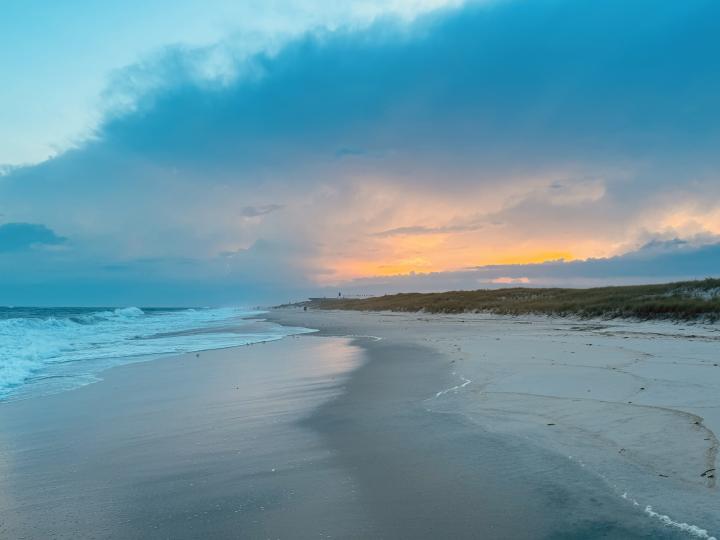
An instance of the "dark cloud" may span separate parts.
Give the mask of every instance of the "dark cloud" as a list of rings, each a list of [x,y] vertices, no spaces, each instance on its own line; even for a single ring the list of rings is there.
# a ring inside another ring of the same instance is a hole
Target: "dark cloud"
[[[672,278],[695,279],[716,276],[720,270],[720,243],[715,243],[697,246],[685,240],[675,239],[668,241],[653,241],[635,251],[617,257],[590,259],[583,261],[552,261],[540,264],[518,265],[502,265],[481,267],[476,269],[480,274],[495,277],[527,277],[533,282],[560,282],[564,280],[599,280],[646,279],[654,281]]]
[[[507,168],[528,170],[561,162],[582,160],[589,163],[648,158],[677,164],[678,152],[683,167],[694,166],[691,155],[705,154],[704,166],[718,142],[720,109],[714,96],[720,89],[720,75],[712,67],[719,49],[715,36],[720,24],[720,5],[711,1],[692,0],[688,3],[614,0],[582,5],[566,0],[540,0],[533,3],[510,1],[488,6],[471,6],[423,18],[407,30],[385,21],[363,32],[340,31],[310,36],[289,45],[274,57],[258,56],[250,60],[259,76],[213,90],[185,78],[180,62],[166,61],[177,69],[175,86],[145,98],[138,114],[108,120],[100,134],[110,145],[163,162],[246,167],[300,163],[315,168],[342,143],[341,155],[393,150],[385,161],[416,173],[413,180],[437,182],[440,171],[465,183]],[[465,175],[482,163],[482,175]],[[673,149],[673,162],[659,152]]]
[[[66,239],[56,234],[50,229],[44,225],[40,224],[24,223],[8,223],[0,225],[0,253],[15,252],[27,250],[35,246],[47,246],[58,245],[64,243]]]
[[[172,50],[144,71],[163,74],[164,84],[135,96],[136,107],[129,112],[108,117],[97,131],[95,142],[57,159],[42,175],[74,171],[78,182],[96,181],[119,154],[128,165],[136,158],[162,166],[203,168],[206,183],[230,167],[236,172],[271,166],[277,173],[293,170],[292,180],[317,178],[311,171],[294,169],[300,163],[314,171],[331,156],[361,155],[380,151],[394,167],[415,172],[414,181],[441,181],[436,175],[444,170],[444,181],[471,181],[509,170],[525,170],[581,160],[597,165],[611,160],[648,159],[699,169],[707,166],[720,136],[720,107],[714,96],[720,91],[720,73],[713,67],[720,48],[715,37],[720,30],[720,5],[710,0],[668,2],[611,0],[579,5],[571,0],[539,0],[534,2],[504,1],[491,6],[473,5],[423,17],[409,28],[385,20],[366,30],[316,33],[286,45],[276,56],[259,55],[244,61],[243,76],[228,84],[201,83],[184,58],[193,51]],[[481,174],[464,174],[482,164]],[[128,80],[138,78],[137,70],[130,71]],[[705,158],[701,164],[693,160],[701,154]]]

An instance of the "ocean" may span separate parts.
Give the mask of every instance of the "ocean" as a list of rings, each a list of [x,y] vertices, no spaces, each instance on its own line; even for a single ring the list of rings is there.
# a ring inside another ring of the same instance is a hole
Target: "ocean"
[[[303,328],[290,328],[263,321],[261,311],[235,307],[213,308],[68,308],[0,307],[0,401],[46,394],[74,388],[97,381],[100,371],[114,366],[147,359],[161,355],[223,348],[276,340],[290,335],[310,332]]]

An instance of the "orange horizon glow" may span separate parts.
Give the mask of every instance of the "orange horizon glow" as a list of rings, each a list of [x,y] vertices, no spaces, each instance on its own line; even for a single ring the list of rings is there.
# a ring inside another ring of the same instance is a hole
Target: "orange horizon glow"
[[[401,276],[415,273],[420,274],[460,271],[475,267],[482,266],[528,264],[538,264],[560,260],[568,261],[577,260],[569,251],[544,251],[533,253],[512,255],[512,254],[503,255],[496,258],[488,258],[481,256],[468,257],[464,251],[453,257],[441,251],[427,254],[423,256],[407,257],[399,257],[395,259],[344,259],[327,262],[327,267],[332,268],[333,273],[324,277],[334,281],[347,281],[360,278]]]
[[[318,285],[336,285],[357,279],[466,271],[475,267],[538,264],[559,261],[569,262],[617,256],[639,248],[655,233],[662,236],[690,238],[695,235],[720,234],[720,211],[715,208],[701,208],[696,201],[674,201],[656,206],[652,212],[640,216],[627,228],[608,226],[602,215],[590,215],[596,221],[593,226],[581,225],[569,227],[565,218],[551,214],[543,221],[533,216],[513,215],[512,210],[525,198],[549,209],[560,209],[572,215],[576,207],[593,203],[604,193],[602,182],[565,181],[565,190],[560,193],[550,188],[551,178],[532,178],[525,180],[522,194],[505,192],[502,185],[490,193],[485,189],[461,194],[430,191],[407,192],[388,182],[366,179],[354,195],[352,205],[338,205],[327,214],[328,237],[312,266],[324,270],[313,275]]]

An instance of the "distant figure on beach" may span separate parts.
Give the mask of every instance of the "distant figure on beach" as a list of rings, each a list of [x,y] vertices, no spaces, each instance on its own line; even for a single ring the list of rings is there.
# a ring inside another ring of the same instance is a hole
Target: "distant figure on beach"
[[[340,291],[338,294],[338,298],[341,298],[342,297],[342,293]]]
[[[303,306],[303,310],[306,311],[307,311],[307,306]]]

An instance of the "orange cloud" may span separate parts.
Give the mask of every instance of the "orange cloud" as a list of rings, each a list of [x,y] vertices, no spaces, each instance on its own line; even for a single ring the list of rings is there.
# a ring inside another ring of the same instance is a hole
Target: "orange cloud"
[[[526,284],[530,283],[530,279],[526,277],[515,278],[509,277],[499,277],[491,280],[492,283],[501,284]]]

